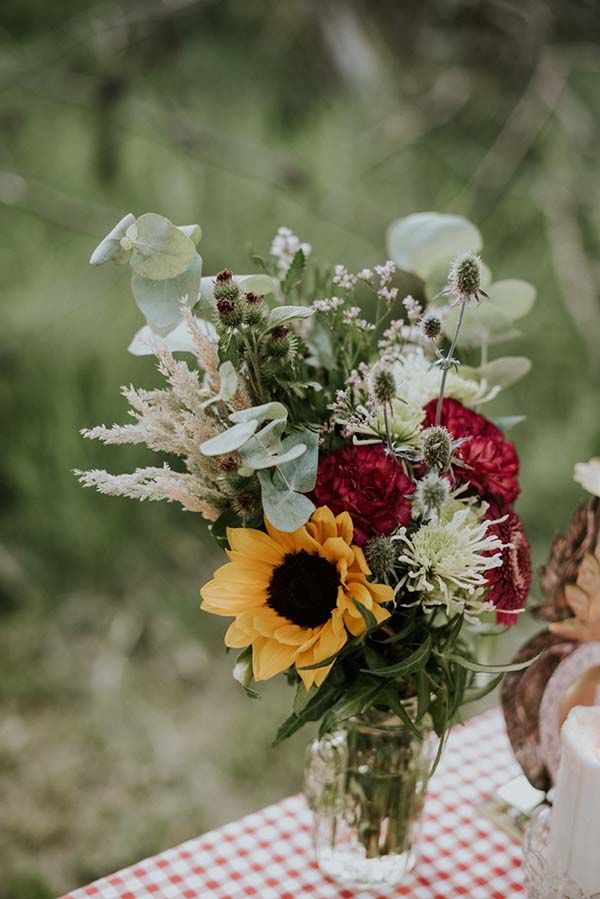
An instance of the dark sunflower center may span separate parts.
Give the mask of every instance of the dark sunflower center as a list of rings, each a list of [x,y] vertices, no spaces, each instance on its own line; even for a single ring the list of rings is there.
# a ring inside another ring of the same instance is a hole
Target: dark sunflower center
[[[318,555],[302,550],[287,554],[280,565],[274,570],[267,592],[268,596],[267,604],[281,616],[300,627],[311,628],[324,624],[329,618],[336,605],[339,580],[336,565]]]

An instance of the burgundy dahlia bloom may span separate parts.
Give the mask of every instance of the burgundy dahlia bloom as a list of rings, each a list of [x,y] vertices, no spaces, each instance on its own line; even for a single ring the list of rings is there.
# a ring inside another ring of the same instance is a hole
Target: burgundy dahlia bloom
[[[415,489],[412,480],[406,475],[400,462],[386,453],[382,445],[366,445],[360,446],[349,444],[331,453],[320,457],[316,484],[312,497],[318,506],[326,505],[336,514],[347,511],[354,522],[354,541],[363,547],[370,537],[390,534],[398,525],[405,525],[410,521],[411,509],[408,497]]]
[[[521,491],[518,483],[519,461],[514,445],[505,439],[500,429],[485,417],[465,407],[456,400],[444,399],[442,409],[441,424],[446,427],[455,439],[469,438],[455,450],[454,456],[465,464],[466,468],[457,465],[453,467],[454,479],[460,483],[468,483],[482,498],[504,504],[513,502]],[[434,424],[437,401],[433,400],[425,406],[426,417],[424,427]]]
[[[502,554],[503,563],[501,567],[489,569],[487,573],[487,582],[490,589],[487,597],[497,608],[496,622],[509,626],[517,623],[520,616],[514,613],[523,608],[528,596],[532,579],[532,572],[530,547],[520,517],[508,506],[491,505],[486,514],[486,518],[493,521],[506,515],[505,521],[489,525],[488,532],[496,535],[506,544],[510,544],[503,549]]]

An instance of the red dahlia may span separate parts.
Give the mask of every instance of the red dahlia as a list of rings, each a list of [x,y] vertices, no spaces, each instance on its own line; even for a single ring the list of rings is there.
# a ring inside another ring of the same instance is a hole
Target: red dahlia
[[[410,521],[411,507],[407,496],[415,490],[412,480],[405,474],[401,463],[386,453],[382,445],[358,446],[351,444],[320,457],[316,485],[312,496],[318,506],[327,505],[336,514],[347,511],[354,522],[354,541],[362,547],[371,537],[389,534],[399,525],[405,525]]]
[[[519,614],[513,614],[523,608],[529,593],[532,577],[530,546],[520,518],[509,506],[491,505],[486,514],[486,519],[493,520],[506,516],[504,521],[489,525],[488,533],[496,534],[506,546],[502,552],[503,565],[487,571],[487,581],[490,591],[487,597],[495,606],[498,611],[496,617],[497,623],[511,626],[519,621]]]
[[[469,437],[453,454],[468,467],[454,466],[453,473],[456,481],[469,484],[482,498],[504,503],[512,503],[520,492],[518,481],[519,463],[514,445],[505,439],[500,429],[485,417],[465,407],[456,400],[444,399],[442,409],[441,425],[445,426],[455,439]],[[425,406],[426,417],[424,427],[434,425],[437,400],[433,400]]]

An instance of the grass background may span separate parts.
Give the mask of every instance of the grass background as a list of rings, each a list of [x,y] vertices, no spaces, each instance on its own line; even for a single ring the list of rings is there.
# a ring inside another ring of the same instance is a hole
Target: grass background
[[[278,224],[290,225],[323,258],[358,268],[385,259],[385,228],[396,217],[423,209],[459,212],[475,220],[484,235],[484,257],[497,277],[524,277],[539,288],[537,308],[522,324],[522,337],[505,349],[531,356],[534,373],[495,404],[495,412],[527,415],[514,435],[521,456],[523,494],[518,505],[540,564],[555,529],[562,526],[582,493],[570,478],[573,464],[600,451],[598,396],[600,189],[596,168],[600,118],[598,27],[591,3],[443,2],[433,3],[289,2],[76,3],[5,0],[0,15],[0,259],[2,326],[0,330],[0,497],[0,899],[45,899],[299,789],[305,733],[275,751],[268,747],[276,724],[287,713],[290,697],[283,683],[268,684],[261,701],[249,702],[233,684],[222,644],[223,622],[198,613],[197,590],[219,558],[200,520],[173,507],[103,497],[79,488],[70,469],[98,466],[124,471],[152,458],[137,448],[103,448],[80,439],[79,428],[124,418],[120,384],[155,382],[152,361],[128,356],[125,347],[141,322],[122,269],[91,270],[86,263],[98,239],[126,212],[159,211],[178,222],[200,221],[205,272],[248,269],[248,247],[265,251]],[[525,622],[509,644],[517,644],[528,626]]]

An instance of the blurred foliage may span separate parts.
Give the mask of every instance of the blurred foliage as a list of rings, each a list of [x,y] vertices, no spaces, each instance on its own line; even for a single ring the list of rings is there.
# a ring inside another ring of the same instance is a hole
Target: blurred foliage
[[[258,706],[239,694],[221,647],[222,625],[197,613],[197,590],[217,558],[201,521],[174,508],[102,497],[78,487],[70,469],[106,466],[118,471],[146,462],[138,448],[104,448],[81,440],[78,428],[122,418],[121,383],[153,384],[152,362],[124,351],[141,318],[118,271],[88,269],[90,250],[121,215],[156,210],[178,221],[200,221],[205,270],[246,269],[249,246],[264,252],[278,224],[288,224],[325,259],[356,267],[384,261],[386,225],[394,218],[422,208],[463,213],[481,226],[485,258],[497,277],[524,277],[541,292],[533,315],[522,321],[523,337],[504,350],[532,356],[535,371],[493,410],[528,415],[514,434],[522,460],[523,495],[519,503],[539,563],[581,494],[571,480],[572,464],[600,451],[598,400],[600,192],[596,162],[600,128],[598,20],[593,2],[381,2],[175,0],[141,3],[5,0],[0,15],[0,274],[4,315],[0,338],[0,406],[4,437],[0,465],[0,684],[1,898],[27,899],[65,890],[299,788],[303,738],[274,752],[267,747],[289,701],[285,686],[274,683]]]

